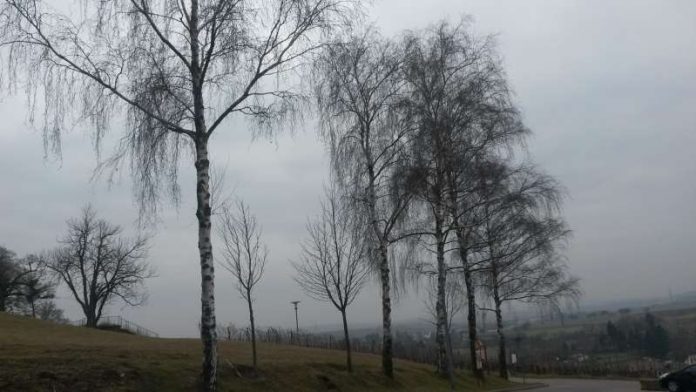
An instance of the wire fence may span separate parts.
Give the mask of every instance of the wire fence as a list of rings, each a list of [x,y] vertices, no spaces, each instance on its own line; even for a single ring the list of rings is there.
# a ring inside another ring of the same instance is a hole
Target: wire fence
[[[346,346],[344,338],[326,333],[315,333],[270,327],[256,329],[256,337],[258,342],[335,350],[344,350]],[[393,357],[433,365],[437,363],[437,351],[434,341],[415,340],[409,336],[397,333],[393,342]],[[350,338],[352,352],[380,354],[382,347],[381,336],[374,334]],[[234,326],[219,326],[217,332],[220,339],[229,341],[246,342],[251,342],[251,328],[238,328]],[[453,353],[455,367],[465,367],[464,353]]]

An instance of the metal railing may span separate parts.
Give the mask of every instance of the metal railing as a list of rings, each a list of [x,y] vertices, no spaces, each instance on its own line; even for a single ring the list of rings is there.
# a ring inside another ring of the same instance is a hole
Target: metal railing
[[[155,332],[123,318],[122,316],[105,316],[100,318],[98,324],[98,328],[102,328],[112,326],[125,330],[137,335],[148,337],[159,337],[159,335]],[[85,326],[88,320],[84,318],[71,323],[77,326]]]

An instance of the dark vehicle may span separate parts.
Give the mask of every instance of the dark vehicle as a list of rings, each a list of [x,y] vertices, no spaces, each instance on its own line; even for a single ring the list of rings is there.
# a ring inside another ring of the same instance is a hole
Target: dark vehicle
[[[692,365],[679,370],[664,374],[658,378],[661,387],[666,389],[671,392],[679,392],[696,391],[696,365]]]

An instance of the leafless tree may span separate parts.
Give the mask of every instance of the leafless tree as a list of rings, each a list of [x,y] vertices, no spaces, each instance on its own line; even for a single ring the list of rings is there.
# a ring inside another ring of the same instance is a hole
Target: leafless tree
[[[214,296],[214,266],[211,240],[210,167],[208,148],[213,134],[223,130],[225,121],[236,114],[252,118],[261,129],[268,129],[291,116],[303,98],[294,85],[298,78],[282,77],[298,70],[307,55],[322,45],[325,34],[352,17],[357,3],[351,0],[272,0],[261,2],[238,0],[145,0],[111,1],[84,0],[58,5],[39,0],[3,0],[0,9],[0,45],[6,70],[4,80],[9,88],[27,90],[30,101],[29,107],[42,113],[45,144],[59,153],[61,132],[72,122],[86,121],[93,130],[97,152],[112,119],[125,114],[126,131],[116,152],[102,167],[114,167],[122,160],[129,160],[138,199],[142,210],[155,211],[164,191],[178,201],[179,189],[177,182],[179,157],[189,150],[196,170],[196,209],[202,292],[201,338],[204,344],[203,385],[209,391],[215,390],[217,361]]]
[[[257,365],[256,334],[253,306],[253,289],[262,278],[267,260],[268,254],[268,249],[261,239],[262,230],[255,217],[243,201],[239,200],[235,203],[234,211],[229,205],[222,208],[221,221],[218,227],[219,235],[223,243],[223,258],[221,265],[227,270],[232,273],[236,280],[238,290],[242,298],[247,302],[249,314],[252,347],[253,363],[255,369]]]
[[[405,103],[408,117],[414,119],[419,128],[414,159],[423,163],[417,165],[422,181],[420,196],[428,202],[434,222],[436,243],[446,244],[449,231],[453,232],[456,243],[454,249],[459,256],[465,284],[468,308],[469,347],[472,370],[479,377],[483,376],[481,370],[476,368],[476,297],[475,274],[480,269],[472,255],[474,244],[471,233],[479,226],[476,212],[482,203],[477,188],[475,165],[480,156],[503,153],[527,133],[512,102],[503,70],[495,48],[495,41],[490,36],[479,36],[472,32],[470,22],[465,19],[455,25],[443,22],[423,31],[415,31],[405,35],[407,51],[405,73],[408,84]],[[447,283],[442,283],[440,293],[441,299]]]
[[[26,272],[22,281],[22,298],[29,310],[32,317],[37,317],[37,307],[45,300],[54,298],[55,294],[55,288],[58,283],[52,275],[47,267],[45,258],[42,256],[32,255],[28,255],[19,261],[20,266]]]
[[[47,267],[52,271],[65,283],[84,313],[87,327],[96,327],[106,304],[118,299],[131,306],[141,305],[146,298],[143,289],[144,281],[154,275],[146,260],[147,254],[147,240],[144,236],[132,239],[125,238],[120,227],[98,218],[92,207],[86,207],[79,218],[69,220],[67,233],[61,241],[61,246],[53,252],[47,262]]]
[[[365,226],[362,217],[353,213],[351,205],[334,190],[327,190],[320,215],[307,224],[309,238],[302,246],[303,251],[300,262],[293,264],[297,272],[295,279],[304,290],[315,299],[332,303],[341,313],[345,340],[347,368],[349,372],[353,371],[350,339],[347,318],[347,308],[354,300],[368,278],[371,269],[367,259],[367,248],[365,242]]]
[[[379,275],[382,301],[382,372],[388,377],[393,378],[393,350],[391,318],[393,287],[391,267],[390,247],[397,239],[396,229],[408,206],[409,198],[404,182],[406,178],[401,173],[405,163],[409,129],[403,127],[395,107],[402,89],[401,65],[402,61],[401,49],[393,43],[381,37],[373,29],[362,33],[357,33],[331,43],[325,49],[315,65],[315,83],[322,135],[330,147],[332,167],[337,180],[350,196],[356,213],[365,216],[369,228],[368,243],[370,258]]]
[[[575,298],[579,295],[578,280],[568,275],[558,250],[569,234],[565,224],[558,214],[562,198],[559,186],[552,178],[526,166],[511,168],[509,164],[494,161],[481,166],[481,191],[487,201],[482,209],[483,218],[480,233],[481,239],[485,244],[484,254],[487,264],[482,282],[494,305],[493,311],[496,318],[496,327],[499,338],[499,369],[501,378],[508,378],[506,343],[502,311],[503,303],[515,301],[554,303],[562,298]]]
[[[404,99],[404,105],[413,117],[413,121],[419,125],[412,142],[410,177],[411,191],[416,197],[423,211],[424,218],[416,220],[419,227],[413,232],[418,232],[422,242],[428,251],[434,254],[435,261],[436,301],[435,305],[436,319],[436,341],[438,348],[438,359],[437,369],[440,374],[449,379],[451,389],[454,389],[454,372],[451,355],[446,299],[448,266],[446,260],[446,250],[451,229],[451,217],[446,209],[447,183],[446,178],[449,144],[445,127],[438,126],[435,122],[438,114],[431,111],[435,104],[429,94],[420,91],[420,86],[428,89],[433,86],[422,86],[417,83],[427,76],[423,75],[425,59],[416,54],[409,52],[408,57],[406,78],[414,87],[412,95]],[[425,49],[414,45],[409,45],[409,51],[418,51]]]

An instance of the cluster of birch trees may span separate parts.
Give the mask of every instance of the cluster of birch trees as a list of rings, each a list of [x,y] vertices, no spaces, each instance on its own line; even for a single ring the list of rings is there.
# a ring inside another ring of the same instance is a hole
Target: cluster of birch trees
[[[129,165],[142,217],[155,217],[165,198],[178,203],[181,188],[177,180],[183,159],[196,172],[195,193],[201,292],[202,387],[208,391],[216,390],[217,354],[210,162],[209,148],[218,133],[234,132],[239,123],[228,121],[233,117],[249,119],[255,130],[266,133],[290,128],[310,99],[299,85],[302,80],[313,80],[323,136],[331,150],[334,176],[342,204],[336,211],[346,211],[367,230],[362,233],[365,243],[352,250],[363,252],[380,281],[383,313],[383,372],[393,378],[391,315],[393,285],[403,265],[437,280],[438,341],[442,348],[440,371],[451,374],[443,293],[448,281],[461,275],[467,290],[472,357],[474,348],[476,294],[487,293],[498,302],[544,298],[564,291],[562,281],[573,287],[554,251],[567,232],[558,216],[558,185],[531,166],[519,163],[508,153],[518,147],[527,133],[514,106],[492,40],[469,34],[463,26],[440,25],[430,30],[408,33],[395,40],[382,38],[374,30],[356,34],[364,15],[360,0],[271,0],[260,2],[240,0],[80,0],[58,4],[44,0],[1,0],[0,5],[0,54],[4,70],[2,86],[6,92],[26,91],[30,118],[43,132],[46,149],[60,153],[62,131],[78,125],[91,129],[102,172]],[[98,153],[113,122],[122,133],[112,155],[105,157]],[[355,295],[344,290],[334,304],[345,309]],[[318,223],[311,237],[321,237],[328,228]],[[236,249],[225,249],[234,267]],[[296,77],[310,68],[311,78]],[[308,244],[308,259],[315,252]]]
[[[470,361],[474,373],[483,376],[477,360],[477,310],[482,309],[495,313],[499,344],[499,375],[508,378],[506,346],[502,305],[507,302],[556,303],[563,298],[573,298],[580,294],[576,279],[568,275],[560,252],[569,232],[559,212],[563,194],[559,184],[528,161],[523,145],[529,133],[514,102],[492,37],[475,35],[466,21],[456,25],[443,22],[426,30],[408,32],[395,39],[386,39],[373,30],[349,34],[329,43],[314,64],[314,81],[322,135],[331,152],[332,186],[317,223],[309,223],[309,241],[304,247],[304,255],[297,267],[299,283],[314,297],[331,301],[345,318],[346,311],[370,270],[379,277],[382,303],[382,353],[384,374],[393,378],[391,315],[393,284],[426,282],[432,288],[438,352],[437,371],[454,383],[449,310],[461,303],[467,303]],[[345,326],[348,368],[351,369],[348,330]],[[482,307],[481,295],[491,299],[492,307]]]

